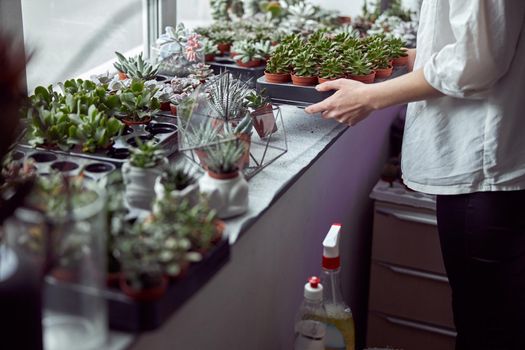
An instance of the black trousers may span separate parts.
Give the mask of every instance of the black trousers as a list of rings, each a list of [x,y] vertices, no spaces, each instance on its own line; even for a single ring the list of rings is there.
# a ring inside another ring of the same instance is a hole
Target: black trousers
[[[481,192],[463,195],[437,196],[437,219],[444,262],[452,290],[454,319],[458,335],[456,342],[456,350],[525,350],[525,191],[511,191],[507,192]]]

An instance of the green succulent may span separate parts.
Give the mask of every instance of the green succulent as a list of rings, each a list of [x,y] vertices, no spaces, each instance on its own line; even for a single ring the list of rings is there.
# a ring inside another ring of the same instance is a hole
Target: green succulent
[[[334,55],[330,55],[330,56],[326,58],[320,66],[319,75],[320,78],[329,79],[334,79],[343,78],[345,74],[345,69],[344,62],[338,57],[334,57]]]
[[[221,44],[232,44],[234,40],[234,33],[231,31],[216,31],[218,32],[213,32],[210,34],[210,38],[216,45]]]
[[[158,112],[160,105],[159,100],[154,96],[158,89],[153,85],[145,85],[143,81],[133,79],[129,87],[119,91],[117,95],[119,97],[121,105],[121,112],[125,113],[128,116],[125,118],[135,121],[140,121]]]
[[[196,127],[190,126],[182,132],[187,143],[189,147],[193,147],[206,146],[214,143],[219,140],[219,129],[212,125],[211,123],[206,122],[200,124]]]
[[[43,106],[36,108],[31,108],[28,116],[30,121],[28,137],[29,144],[34,147],[44,145],[54,147],[58,147],[63,150],[67,150],[71,148],[71,143],[69,139],[70,130],[73,125],[71,120],[68,114],[58,109],[57,106],[53,106],[49,109],[45,109]]]
[[[116,56],[117,54],[118,62],[114,62],[114,67],[118,70],[122,72],[127,74],[129,78],[134,79],[150,80],[155,79],[158,72],[159,66],[150,64],[150,63],[143,59],[142,53],[137,56],[128,59],[119,52],[115,52]]]
[[[218,49],[217,48],[217,44],[211,40],[205,37],[201,39],[201,43],[203,47],[204,56],[205,55],[214,55],[214,56],[220,53]]]
[[[245,96],[249,93],[250,89],[247,83],[235,78],[228,72],[226,72],[219,76],[212,84],[208,86],[208,97],[211,109],[216,112],[216,117],[225,121],[227,121],[244,117],[246,113],[246,109],[244,103]]]
[[[359,76],[363,76],[372,73],[373,69],[372,63],[369,60],[367,56],[358,50],[350,50],[345,53],[344,58],[344,63],[346,67],[347,73],[352,75]]]
[[[180,191],[184,189],[190,185],[196,182],[194,175],[193,177],[187,167],[179,166],[175,166],[169,168],[161,174],[160,181],[165,188],[167,192]]]
[[[290,67],[291,63],[289,58],[281,51],[275,51],[267,62],[266,67],[266,72],[274,74],[285,74],[290,72]]]
[[[392,38],[387,40],[387,44],[389,49],[389,55],[391,59],[394,59],[408,56],[408,53],[406,48],[406,44],[402,39],[393,37]]]
[[[238,170],[238,164],[245,151],[244,145],[240,141],[235,140],[222,142],[206,148],[207,157],[206,161],[207,169],[215,173],[229,174]]]
[[[260,93],[256,91],[252,91],[248,94],[247,94],[245,98],[246,102],[246,106],[251,109],[256,110],[268,104],[268,98],[264,95],[265,91],[264,88]]]
[[[252,133],[253,124],[252,119],[250,114],[247,114],[239,123],[235,128],[233,133],[239,135],[237,134],[251,135]]]
[[[247,41],[240,42],[236,42],[232,48],[235,53],[234,60],[239,61],[245,64],[251,61],[259,61],[264,59],[265,57],[261,55],[259,50],[255,44],[251,42]]]
[[[164,151],[160,149],[159,145],[153,141],[143,142],[137,137],[137,147],[131,149],[130,164],[135,167],[142,168],[151,168],[155,167],[161,163],[165,157]]]
[[[317,76],[318,71],[317,62],[317,58],[312,49],[310,45],[304,45],[302,52],[296,55],[293,61],[293,68],[295,76],[306,77],[312,77]]]
[[[75,143],[82,145],[82,151],[92,153],[99,149],[107,148],[112,142],[114,137],[120,134],[123,128],[123,125],[120,121],[113,117],[108,118],[106,115],[101,112],[93,105],[91,105],[88,110],[87,114],[78,113],[70,116],[73,123],[69,130],[69,135]]]

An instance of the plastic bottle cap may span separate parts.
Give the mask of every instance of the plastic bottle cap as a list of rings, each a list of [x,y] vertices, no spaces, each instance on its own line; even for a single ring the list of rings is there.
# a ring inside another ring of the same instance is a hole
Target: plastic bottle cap
[[[319,278],[315,276],[313,276],[308,279],[308,283],[305,284],[304,291],[304,297],[307,299],[316,301],[321,300],[322,300],[323,296],[323,287],[321,283]]]
[[[323,257],[322,264],[323,268],[328,269],[336,269],[340,267],[339,245],[339,241],[341,226],[341,224],[333,224],[330,229],[323,242]]]

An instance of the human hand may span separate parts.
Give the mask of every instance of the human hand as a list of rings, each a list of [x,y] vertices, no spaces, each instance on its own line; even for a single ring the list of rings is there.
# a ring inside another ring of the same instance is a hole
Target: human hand
[[[346,79],[338,79],[338,80],[326,82],[317,86],[316,89],[319,91],[324,91],[337,90],[334,94],[323,101],[314,105],[308,107],[304,110],[309,114],[322,113],[322,117],[326,119],[334,119],[340,122],[352,126],[364,119],[375,109],[372,105],[371,90],[372,86],[357,81]]]

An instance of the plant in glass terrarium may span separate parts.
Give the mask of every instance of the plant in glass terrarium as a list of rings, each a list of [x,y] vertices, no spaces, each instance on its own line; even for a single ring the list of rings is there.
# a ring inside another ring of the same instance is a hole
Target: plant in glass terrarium
[[[225,72],[217,77],[212,83],[207,86],[207,90],[209,106],[212,112],[210,115],[213,118],[212,123],[217,127],[224,126],[225,131],[227,127],[235,127],[240,120],[245,117],[247,112],[245,104],[245,97],[251,90],[247,83],[233,77],[229,72]]]
[[[119,52],[115,52],[118,59],[118,61],[114,63],[114,67],[118,70],[120,77],[120,73],[124,73],[126,77],[132,79],[151,80],[156,78],[160,66],[151,64],[143,58],[142,53],[134,57],[127,58]]]
[[[265,90],[259,91],[251,91],[246,97],[246,104],[250,111],[254,126],[260,138],[264,138],[277,131],[277,125],[275,116],[273,111],[273,107],[269,98],[265,94]]]
[[[164,74],[182,77],[189,75],[189,67],[194,63],[204,62],[204,50],[200,35],[186,28],[183,23],[179,23],[176,28],[170,26],[166,27],[165,32],[157,39],[156,46],[153,48],[156,53],[159,64],[159,71]]]

